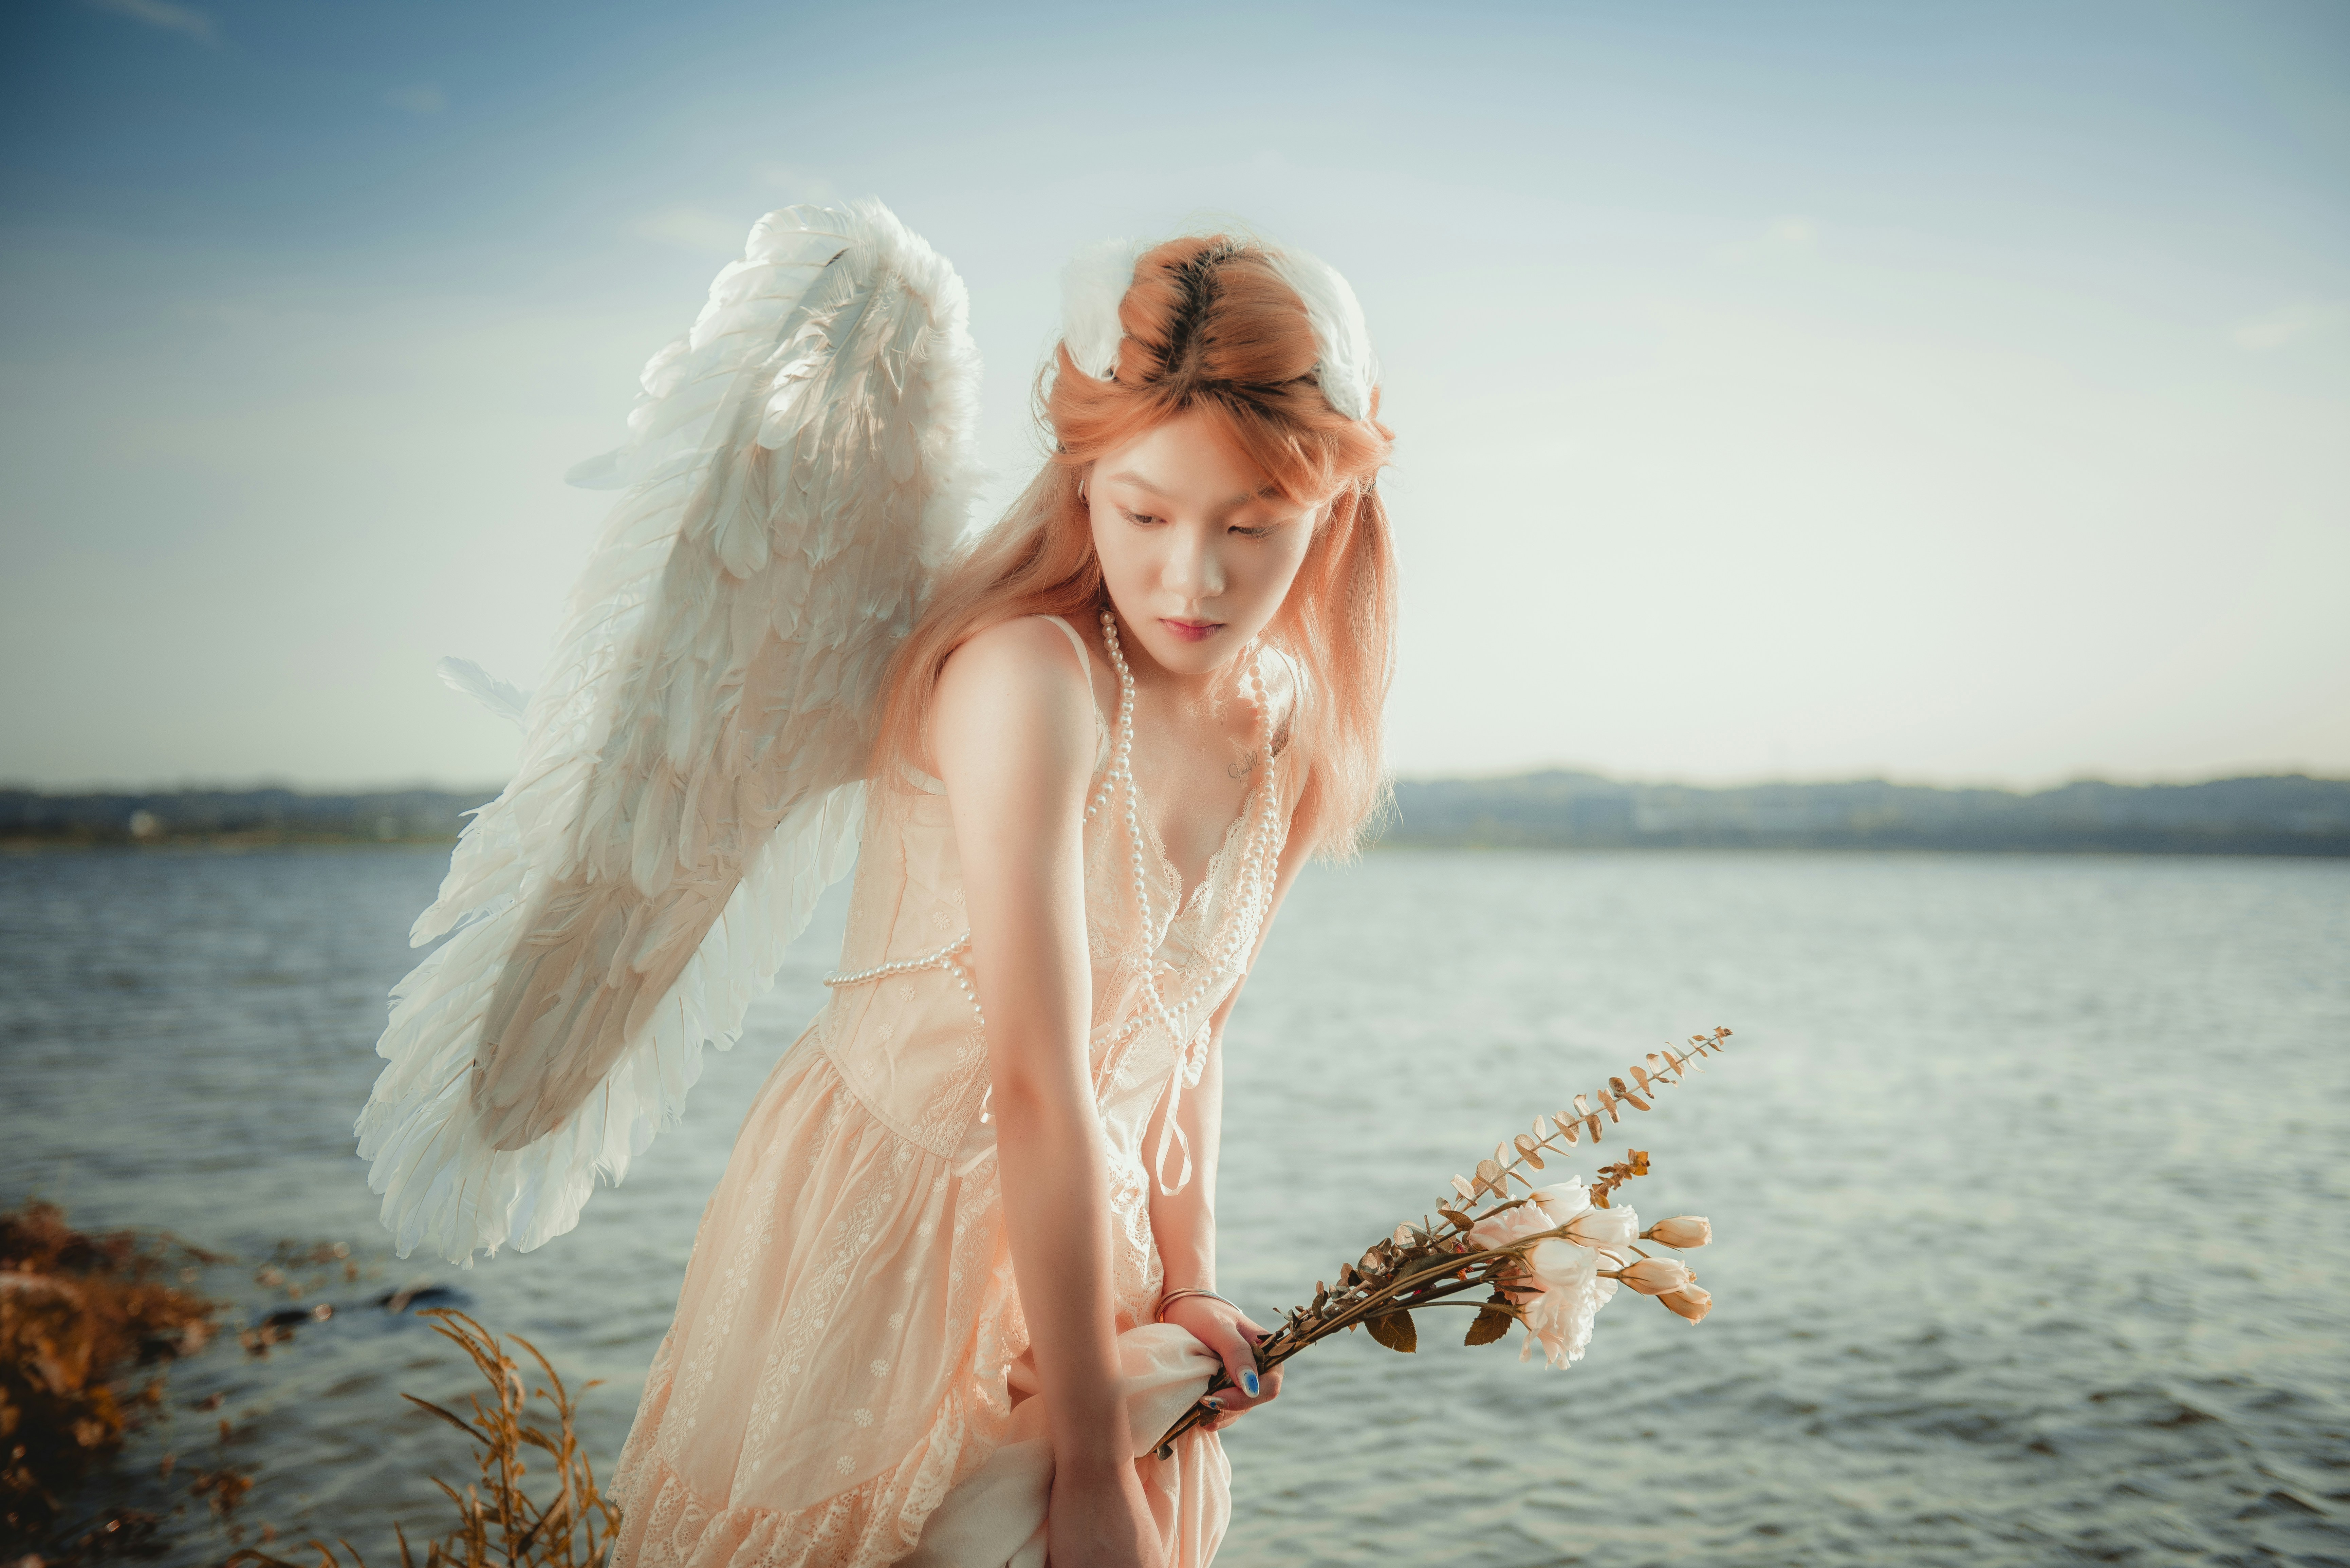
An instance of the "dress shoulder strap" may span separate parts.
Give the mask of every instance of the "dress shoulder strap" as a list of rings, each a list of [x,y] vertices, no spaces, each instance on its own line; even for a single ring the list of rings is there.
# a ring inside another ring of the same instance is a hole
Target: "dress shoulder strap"
[[[1097,772],[1107,763],[1109,746],[1108,728],[1094,693],[1094,673],[1091,657],[1082,639],[1071,624],[1061,616],[1048,614],[1041,617],[1055,625],[1067,638],[1076,652],[1087,680],[1089,702],[1096,721],[1097,741]]]

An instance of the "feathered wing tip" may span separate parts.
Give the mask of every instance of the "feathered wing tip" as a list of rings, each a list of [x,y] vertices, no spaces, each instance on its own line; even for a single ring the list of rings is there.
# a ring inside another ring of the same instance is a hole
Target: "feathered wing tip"
[[[771,213],[717,279],[692,329],[650,361],[626,445],[574,471],[576,481],[624,491],[576,588],[546,677],[526,701],[523,760],[512,784],[465,828],[436,901],[415,923],[413,941],[450,938],[400,984],[379,1052],[388,1062],[355,1128],[401,1256],[421,1245],[460,1263],[507,1245],[526,1251],[573,1227],[598,1178],[614,1181],[682,1106],[706,1044],[730,1045],[823,891],[853,860],[880,677],[969,511],[978,368],[961,279],[877,202]],[[495,696],[500,683],[460,670],[451,683]]]
[[[476,700],[492,713],[522,728],[529,694],[509,683],[492,676],[474,661],[445,657],[436,664],[436,671],[448,686]]]

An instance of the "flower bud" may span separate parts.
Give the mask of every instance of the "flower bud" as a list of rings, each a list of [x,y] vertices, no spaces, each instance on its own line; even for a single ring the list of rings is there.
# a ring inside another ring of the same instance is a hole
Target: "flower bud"
[[[1703,1319],[1711,1308],[1711,1296],[1709,1292],[1694,1284],[1690,1284],[1678,1291],[1665,1293],[1657,1298],[1662,1305],[1694,1324]]]
[[[1692,1283],[1694,1276],[1685,1265],[1674,1261],[1643,1257],[1616,1274],[1621,1282],[1641,1293],[1653,1296],[1683,1290]]]
[[[1638,1228],[1636,1211],[1629,1209],[1591,1210],[1583,1210],[1567,1222],[1566,1233],[1572,1239],[1591,1246],[1619,1248],[1628,1247],[1637,1236]]]
[[[1661,1220],[1642,1233],[1644,1239],[1652,1240],[1663,1245],[1677,1249],[1690,1249],[1704,1246],[1711,1239],[1710,1220],[1701,1217],[1680,1216]]]

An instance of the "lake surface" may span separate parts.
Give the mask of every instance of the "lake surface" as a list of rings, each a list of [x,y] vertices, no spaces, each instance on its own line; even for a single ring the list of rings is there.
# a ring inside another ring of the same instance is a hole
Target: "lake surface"
[[[1626,1293],[1602,1313],[1591,1356],[1564,1373],[1517,1361],[1516,1342],[1470,1351],[1440,1314],[1409,1357],[1351,1335],[1294,1362],[1283,1400],[1227,1433],[1236,1505],[1225,1565],[2350,1563],[2350,865],[2312,861],[1391,851],[1301,880],[1232,1022],[1222,1194],[1223,1289],[1266,1319],[1436,1196],[1494,1143],[1667,1040],[1728,1023],[1732,1053],[1636,1128],[1656,1172],[1631,1189],[1642,1215],[1708,1214],[1717,1241],[1692,1258],[1717,1306],[1696,1329]],[[822,997],[846,903],[838,888],[733,1052],[711,1056],[690,1112],[566,1238],[467,1272],[389,1255],[350,1140],[390,985],[413,962],[404,934],[446,865],[439,850],[91,854],[0,859],[0,1203],[41,1191],[85,1225],[157,1224],[246,1260],[206,1276],[248,1316],[287,1300],[252,1277],[280,1240],[348,1244],[362,1275],[297,1268],[289,1281],[340,1310],[257,1360],[223,1345],[172,1370],[172,1416],[134,1440],[101,1500],[171,1510],[192,1472],[230,1461],[254,1473],[246,1528],[347,1536],[380,1563],[396,1518],[415,1536],[446,1518],[426,1475],[470,1473],[461,1439],[397,1397],[463,1397],[473,1375],[424,1323],[367,1303],[388,1287],[431,1274],[493,1327],[529,1334],[587,1395],[587,1434],[608,1470],[744,1100]],[[217,1562],[228,1539],[196,1507],[175,1521],[169,1564]]]

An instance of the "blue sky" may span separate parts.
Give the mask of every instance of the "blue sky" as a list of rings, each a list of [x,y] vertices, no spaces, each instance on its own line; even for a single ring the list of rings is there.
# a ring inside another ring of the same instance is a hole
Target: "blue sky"
[[[642,360],[679,329],[755,216],[789,201],[879,194],[963,271],[989,374],[985,452],[1006,489],[1035,464],[1026,389],[1053,329],[1057,268],[1082,244],[1232,218],[1316,250],[1353,278],[1383,354],[1407,611],[1390,755],[1409,774],[1567,763],[1648,778],[1856,777],[2020,783],[2350,766],[2350,10],[2314,5],[937,7],[244,5],[34,0],[0,65],[0,779],[40,783],[493,781],[511,764],[512,735],[432,680],[432,660],[457,652],[528,685],[605,497],[562,487],[564,468],[615,441]]]

